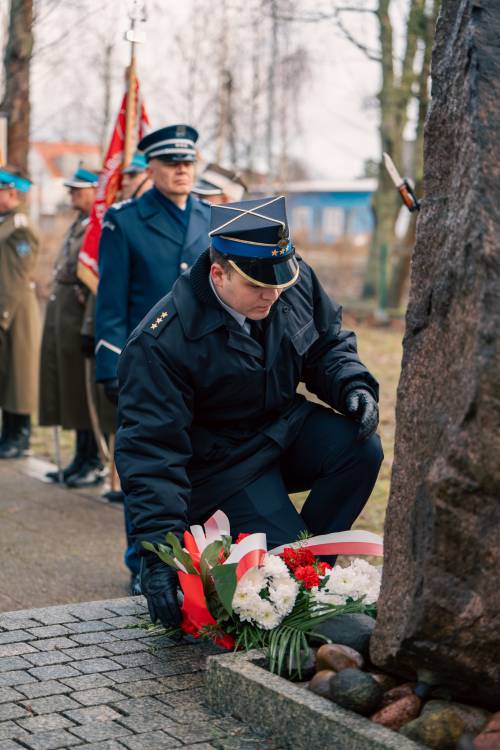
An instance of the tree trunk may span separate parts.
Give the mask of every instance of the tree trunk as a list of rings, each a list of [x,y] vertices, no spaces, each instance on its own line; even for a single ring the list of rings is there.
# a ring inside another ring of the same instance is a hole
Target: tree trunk
[[[102,64],[103,82],[103,113],[101,129],[99,140],[101,157],[104,160],[107,146],[107,137],[111,116],[112,75],[114,43],[107,42],[104,47],[104,56]]]
[[[8,116],[7,140],[8,162],[26,171],[28,167],[28,161],[30,130],[30,63],[32,55],[34,41],[32,28],[33,20],[33,0],[11,0],[9,27],[9,34],[4,57],[4,62],[6,86],[5,93],[1,108]]]
[[[415,191],[417,196],[423,193],[423,149],[424,127],[428,109],[429,101],[428,89],[430,72],[430,65],[434,34],[439,4],[438,0],[433,0],[426,16],[422,13],[421,32],[421,38],[424,45],[424,54],[419,84],[418,101],[418,117],[415,142],[415,158],[414,169]],[[407,289],[410,272],[411,260],[415,243],[418,212],[413,212],[405,236],[402,241],[395,249],[391,279],[388,295],[388,303],[390,307],[396,308],[401,306]]]
[[[392,25],[389,14],[390,0],[379,0],[377,15],[379,27],[382,73],[382,84],[379,96],[381,119],[380,133],[381,141],[381,150],[389,153],[397,166],[401,166],[403,150],[403,137],[408,118],[408,105],[412,97],[412,88],[415,78],[414,66],[418,39],[422,34],[421,29],[425,0],[412,0],[409,10],[406,32],[406,43],[401,73],[397,81],[394,72],[393,40]],[[375,217],[375,226],[365,276],[362,294],[363,299],[375,298],[378,284],[380,249],[384,244],[390,256],[393,250],[394,236],[394,227],[401,205],[400,198],[381,160],[378,177],[378,189],[374,197],[373,206]],[[425,97],[427,100],[427,92],[425,87]],[[427,83],[428,70],[425,79]]]
[[[399,204],[399,198],[381,160],[379,165],[378,180],[378,188],[373,198],[373,209],[375,217],[375,226],[366,269],[362,294],[363,299],[375,298],[378,285],[378,269],[381,246],[385,244],[388,250],[392,243],[395,220]],[[393,59],[392,27],[389,15],[390,0],[379,0],[377,15],[379,27],[382,73],[382,85],[378,95],[381,121],[380,128],[381,150],[389,152],[397,164],[400,151],[400,145],[395,137],[394,115],[395,103],[395,89]]]

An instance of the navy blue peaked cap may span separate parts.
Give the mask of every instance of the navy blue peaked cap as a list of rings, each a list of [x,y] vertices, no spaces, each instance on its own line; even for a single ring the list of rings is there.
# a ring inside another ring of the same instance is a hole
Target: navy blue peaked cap
[[[292,285],[298,279],[299,269],[295,254],[295,250],[290,240],[284,196],[275,196],[228,204],[215,205],[211,206],[211,219],[209,235],[211,239],[211,246],[228,260],[231,266],[243,276],[259,286],[277,288],[285,288]]]
[[[138,145],[138,149],[143,152],[147,161],[153,158],[158,158],[167,161],[187,161],[191,162],[196,161],[197,156],[195,146],[198,137],[198,133],[196,129],[188,125],[182,124],[176,124],[159,129],[148,134],[142,138]]]

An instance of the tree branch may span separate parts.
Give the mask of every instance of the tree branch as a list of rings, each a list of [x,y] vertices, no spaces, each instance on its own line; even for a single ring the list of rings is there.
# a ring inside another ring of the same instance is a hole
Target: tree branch
[[[334,18],[337,26],[347,40],[364,53],[366,57],[372,61],[379,63],[382,62],[381,56],[356,39],[352,33],[347,29],[342,20],[340,14],[343,10],[339,8],[334,10]]]

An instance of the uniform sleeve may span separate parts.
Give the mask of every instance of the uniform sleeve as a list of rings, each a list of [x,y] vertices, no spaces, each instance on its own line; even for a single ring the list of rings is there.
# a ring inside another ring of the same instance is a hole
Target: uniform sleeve
[[[345,399],[350,390],[356,387],[365,388],[378,400],[378,383],[359,359],[355,333],[341,329],[342,317],[342,308],[332,302],[322,287],[314,272],[310,269],[312,283],[315,326],[319,335],[306,354],[306,360],[302,378],[308,390],[316,395],[323,401],[339,411],[344,411]]]
[[[120,226],[112,214],[108,211],[103,222],[103,228],[99,248],[99,280],[97,296],[95,326],[96,324],[96,381],[102,381],[117,378],[118,358],[129,334],[128,325],[129,272],[130,258],[128,242]]]
[[[120,359],[119,370],[120,389],[119,406],[119,427],[116,440],[116,462],[127,503],[136,540],[164,541],[165,534],[170,531],[181,537],[188,524],[188,505],[190,500],[191,488],[187,473],[187,465],[191,457],[191,443],[189,435],[193,409],[193,393],[186,373],[170,365],[155,339],[144,334],[139,334],[130,340]]]
[[[12,251],[12,256],[14,260],[14,264],[21,273],[29,274],[34,270],[39,250],[39,242],[38,238],[29,226],[27,225],[15,229],[13,233],[10,235],[8,244]]]

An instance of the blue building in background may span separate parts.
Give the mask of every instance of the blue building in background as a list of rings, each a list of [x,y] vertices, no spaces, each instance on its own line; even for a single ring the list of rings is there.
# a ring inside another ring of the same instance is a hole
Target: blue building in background
[[[371,198],[377,186],[376,179],[362,179],[349,182],[319,181],[305,181],[289,183],[286,190],[287,202],[287,213],[292,237],[298,240],[306,241],[309,245],[333,244],[342,238],[356,242],[366,240],[374,228],[374,220],[371,205]]]

